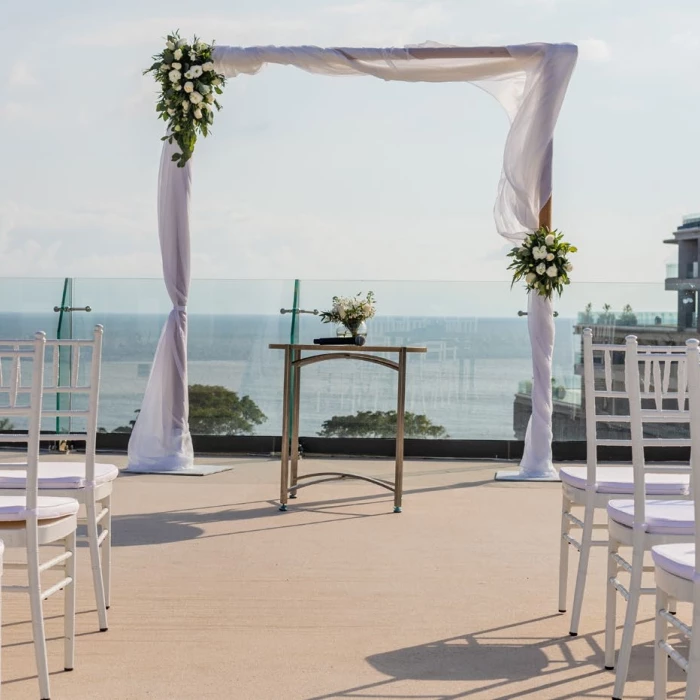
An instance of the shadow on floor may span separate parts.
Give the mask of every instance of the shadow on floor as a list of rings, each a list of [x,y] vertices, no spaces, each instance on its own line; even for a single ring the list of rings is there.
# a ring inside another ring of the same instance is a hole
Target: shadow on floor
[[[566,631],[567,616],[555,614],[373,655],[365,660],[386,679],[307,698],[306,700],[328,700],[340,698],[420,698],[424,700],[458,700],[462,698],[488,698],[492,700],[539,699],[546,690],[548,697],[555,697],[559,700],[577,700],[581,698],[609,698],[614,681],[614,672],[603,669],[604,653],[597,640],[603,636],[603,630],[571,638]],[[634,646],[629,680],[653,681],[652,644],[647,643]],[[540,623],[551,625],[555,618],[562,619],[562,638],[543,637]],[[675,664],[669,664],[669,679],[673,682],[684,682],[685,676]],[[437,682],[454,682],[448,692],[434,692]],[[628,691],[625,696],[627,700],[641,697]],[[671,692],[668,697],[682,697],[682,693]],[[415,681],[424,681],[426,686],[416,686]],[[401,683],[411,681],[410,689]],[[642,619],[639,624],[651,621]]]
[[[348,519],[374,517],[402,517],[392,512],[392,497],[384,492],[359,496],[313,501],[305,500],[306,492],[300,492],[299,499],[291,500],[287,513],[279,512],[279,502],[271,500],[226,504],[152,513],[113,516],[112,527],[112,546],[138,546],[171,543],[205,537],[219,537],[294,527],[306,527]],[[213,523],[250,521],[258,518],[265,526],[253,529],[248,528],[235,532],[206,534],[204,525]],[[404,497],[427,492],[477,487],[493,483],[491,479],[432,487],[404,490]],[[387,501],[386,513],[367,513],[349,510],[352,506],[358,506],[376,503],[379,499]],[[292,518],[295,512],[313,513],[328,517],[310,522],[297,522]]]

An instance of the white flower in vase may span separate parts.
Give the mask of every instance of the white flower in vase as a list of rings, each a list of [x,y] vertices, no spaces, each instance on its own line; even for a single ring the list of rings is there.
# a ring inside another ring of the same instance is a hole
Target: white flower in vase
[[[536,281],[537,277],[536,273],[530,272],[525,276],[525,280],[527,285],[531,285]]]
[[[555,239],[554,235],[550,234],[548,234],[545,238],[545,244],[548,246],[552,246],[554,243]]]
[[[171,65],[173,69],[180,70],[181,70],[182,64],[178,62],[173,62]]]
[[[168,49],[172,51],[173,50],[175,49],[175,44],[171,41],[167,41],[166,45]]]
[[[202,67],[199,65],[193,65],[195,66],[191,66],[190,71],[192,74],[193,78],[197,78],[201,76],[203,71],[202,72]]]
[[[174,69],[170,71],[169,76],[170,81],[175,83],[180,81],[181,75],[180,71]]]
[[[179,47],[178,49],[174,51],[174,58],[178,61],[182,58],[183,54],[182,50]]]
[[[554,278],[557,277],[558,273],[557,267],[555,265],[551,265],[546,269],[546,273],[550,278]]]
[[[535,272],[540,276],[545,274],[546,270],[546,266],[544,263],[540,263],[535,269]]]
[[[206,61],[202,66],[202,70],[205,72],[210,72],[214,70],[214,66],[213,62],[209,61]]]
[[[555,257],[554,254],[550,253],[546,255],[546,261],[552,261],[554,258]]]
[[[570,263],[566,263],[564,267],[564,269],[567,271],[565,272],[570,272],[574,269],[572,264]]]

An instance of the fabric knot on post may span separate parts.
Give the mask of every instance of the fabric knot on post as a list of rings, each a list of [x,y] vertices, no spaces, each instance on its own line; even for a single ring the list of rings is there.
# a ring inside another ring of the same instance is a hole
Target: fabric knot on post
[[[180,312],[186,312],[187,310],[187,306],[174,306],[174,310]]]

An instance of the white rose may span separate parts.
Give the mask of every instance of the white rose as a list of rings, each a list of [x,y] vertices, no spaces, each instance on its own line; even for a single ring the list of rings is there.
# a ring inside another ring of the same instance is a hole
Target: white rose
[[[546,269],[546,265],[544,263],[540,263],[535,269],[535,271],[538,275],[542,275],[545,274]]]
[[[178,49],[174,51],[174,58],[178,61],[182,58],[183,54],[182,50],[178,48]]]
[[[194,51],[190,51],[189,55],[190,61],[194,61],[197,60],[197,55]]]
[[[532,254],[535,260],[541,260],[545,258],[547,254],[547,250],[545,246],[536,246],[532,248]]]
[[[196,78],[200,77],[203,73],[202,68],[200,65],[193,65],[195,66],[191,66],[190,71],[191,72],[193,77]]]
[[[204,95],[208,94],[212,90],[210,90],[209,86],[205,85],[201,85],[200,89],[199,87],[199,92]]]
[[[573,266],[571,263],[567,263],[564,267],[567,272],[571,272],[573,270]]]
[[[216,86],[220,85],[222,82],[222,81],[219,77],[215,77],[212,81],[212,84]]]
[[[195,91],[190,94],[190,100],[194,105],[201,103],[203,99],[201,94],[199,92]]]
[[[182,106],[183,112],[187,113],[189,109],[190,104],[189,103],[187,100],[183,100],[181,104]]]
[[[365,315],[365,316],[369,316],[372,312],[372,308],[371,304],[367,303],[363,305],[362,310]]]
[[[184,88],[185,92],[190,93],[194,92],[194,84],[189,81],[184,84]]]
[[[338,308],[338,315],[341,320],[345,318],[346,314],[344,307],[343,308],[342,306]]]
[[[193,76],[190,70],[189,70],[184,74],[186,79],[190,80],[194,77]]]
[[[172,64],[172,68],[175,69],[180,70],[182,66],[181,63],[177,62],[173,62]]]
[[[177,83],[172,86],[175,91],[180,91],[182,90],[182,86],[178,83]]]
[[[182,47],[186,45],[187,44],[187,40],[185,39],[180,39],[177,44],[179,46],[177,47]]]
[[[181,129],[180,125],[177,125],[174,127],[174,131],[179,132]]]
[[[170,70],[170,66],[168,64],[164,63],[160,65],[160,71],[164,72],[168,72]]]
[[[171,116],[175,115],[176,111],[176,110],[172,108],[168,108],[167,111],[170,116]]]
[[[546,260],[548,261],[552,261],[554,258],[555,257],[554,254],[550,253],[548,255],[547,253]]]
[[[525,280],[528,285],[532,285],[535,281],[537,277],[534,273],[530,272],[525,276]]]
[[[193,113],[196,120],[197,119],[202,119],[202,113],[200,109],[195,109]]]
[[[175,44],[171,41],[167,41],[166,46],[167,44],[167,48],[171,50],[171,51],[175,49]]]
[[[549,234],[545,237],[545,245],[550,246],[554,244],[554,236],[555,235]]]
[[[556,266],[552,265],[546,269],[546,274],[551,278],[557,277],[558,271]]]
[[[211,104],[212,103],[214,102],[215,98],[213,93],[210,93],[206,95],[206,102]]]
[[[201,41],[200,41],[196,43],[196,48],[201,51],[207,48],[207,44]]]
[[[170,81],[175,83],[179,81],[181,77],[181,73],[177,70],[172,70],[168,73]]]
[[[208,72],[213,71],[214,67],[213,62],[209,61],[206,61],[202,66],[203,71]]]

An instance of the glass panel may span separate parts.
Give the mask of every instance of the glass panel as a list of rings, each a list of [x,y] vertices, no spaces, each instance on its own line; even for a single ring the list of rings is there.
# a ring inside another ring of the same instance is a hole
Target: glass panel
[[[61,278],[2,278],[0,282],[0,337],[7,339],[17,339],[31,338],[36,331],[44,331],[49,339],[56,338],[57,326],[59,315],[53,308],[61,306],[65,280]]]
[[[280,315],[280,308],[290,308],[293,300],[293,280],[192,280],[188,311],[188,335],[189,371],[190,397],[190,420],[192,433],[281,435],[283,352],[268,349],[269,343],[289,343],[292,314]],[[89,337],[95,324],[100,322],[105,328],[99,426],[108,431],[128,431],[140,405],[161,331],[172,306],[161,279],[77,279],[75,285],[76,306],[91,305],[92,313],[76,312],[73,320],[75,337]]]

